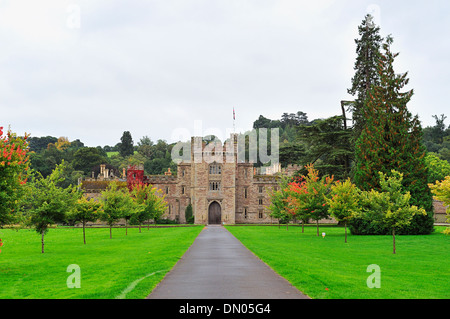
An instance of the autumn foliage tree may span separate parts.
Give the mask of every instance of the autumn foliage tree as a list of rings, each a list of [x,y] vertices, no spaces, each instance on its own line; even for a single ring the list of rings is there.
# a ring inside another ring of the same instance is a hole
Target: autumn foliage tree
[[[328,209],[325,197],[329,194],[334,178],[327,176],[319,177],[319,173],[312,164],[306,166],[307,174],[301,177],[301,181],[290,182],[289,187],[288,206],[291,210],[296,209],[296,214],[300,217],[309,217],[316,221],[317,229],[317,236],[319,236],[319,220],[324,219],[329,217]]]
[[[28,145],[27,140],[28,136],[26,133],[24,137],[18,136],[9,130],[4,136],[3,127],[0,127],[0,227],[14,222],[15,213],[17,212],[19,200],[24,195],[24,187],[23,187],[27,180],[27,174],[29,166],[28,158],[29,159],[27,147]]]

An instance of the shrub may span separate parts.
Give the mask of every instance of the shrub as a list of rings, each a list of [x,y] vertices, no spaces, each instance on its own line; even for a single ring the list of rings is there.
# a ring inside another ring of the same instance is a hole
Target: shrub
[[[185,215],[186,223],[188,224],[192,224],[194,223],[194,219],[193,212],[192,204],[190,204],[186,207],[185,211]]]
[[[395,228],[395,234],[429,234],[434,230],[433,225],[428,225],[429,215],[422,209],[410,204],[411,196],[409,192],[403,190],[402,183],[403,175],[393,169],[389,177],[380,172],[379,174],[380,178],[381,192],[373,190],[369,191],[361,192],[360,199],[360,211],[350,222],[349,228],[352,234],[359,234],[386,235],[391,233]]]

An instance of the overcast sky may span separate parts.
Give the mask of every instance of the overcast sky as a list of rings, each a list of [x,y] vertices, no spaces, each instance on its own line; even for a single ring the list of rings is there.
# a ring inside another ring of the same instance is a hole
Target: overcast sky
[[[450,84],[449,0],[436,1],[286,0],[69,0],[0,0],[0,125],[20,134],[27,132],[34,136],[65,136],[71,140],[80,139],[87,146],[114,145],[120,141],[123,131],[130,131],[136,144],[145,134],[153,140],[177,141],[179,132],[194,135],[214,131],[226,135],[233,127],[233,106],[236,114],[236,131],[249,130],[259,115],[278,120],[282,113],[306,112],[310,120],[340,114],[340,101],[352,98],[347,93],[354,72],[355,50],[354,39],[358,37],[357,29],[367,12],[373,14],[383,37],[391,33],[394,38],[393,51],[400,52],[395,65],[397,73],[409,72],[410,83],[407,89],[416,90],[408,109],[420,117],[423,126],[434,125],[433,114],[450,114],[447,95]]]

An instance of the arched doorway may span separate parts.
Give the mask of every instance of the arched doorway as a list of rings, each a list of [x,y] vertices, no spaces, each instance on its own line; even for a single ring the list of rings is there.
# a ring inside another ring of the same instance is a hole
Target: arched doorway
[[[221,224],[221,207],[219,203],[215,201],[210,204],[208,212],[208,224]]]

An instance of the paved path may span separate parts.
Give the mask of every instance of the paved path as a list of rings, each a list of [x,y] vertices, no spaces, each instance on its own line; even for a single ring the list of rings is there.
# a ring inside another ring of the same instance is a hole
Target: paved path
[[[303,294],[259,259],[244,246],[227,230],[221,226],[210,225],[201,232],[192,245],[174,267],[147,298],[152,299],[307,299],[308,297]]]

